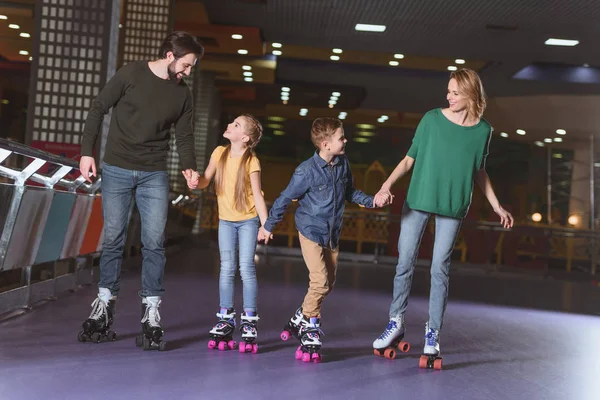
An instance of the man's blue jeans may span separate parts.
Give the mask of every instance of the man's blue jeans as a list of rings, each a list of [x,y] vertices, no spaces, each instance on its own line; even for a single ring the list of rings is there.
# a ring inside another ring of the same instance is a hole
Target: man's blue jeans
[[[102,252],[100,260],[100,278],[99,287],[109,289],[113,295],[117,295],[120,289],[120,273],[131,205],[134,196],[141,219],[142,263],[142,289],[139,294],[143,297],[152,296],[161,296],[164,291],[163,285],[164,269],[166,261],[164,246],[164,235],[167,218],[169,185],[167,171],[146,172],[125,169],[105,164],[102,170],[102,207],[104,222],[104,234]]]

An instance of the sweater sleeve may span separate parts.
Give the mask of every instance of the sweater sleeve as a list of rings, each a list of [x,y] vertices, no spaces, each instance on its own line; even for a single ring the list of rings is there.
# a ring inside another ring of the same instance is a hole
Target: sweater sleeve
[[[195,148],[192,124],[193,114],[193,102],[191,92],[188,91],[182,114],[175,124],[175,131],[177,151],[179,155],[182,167],[185,170],[190,169],[197,170],[195,152]]]

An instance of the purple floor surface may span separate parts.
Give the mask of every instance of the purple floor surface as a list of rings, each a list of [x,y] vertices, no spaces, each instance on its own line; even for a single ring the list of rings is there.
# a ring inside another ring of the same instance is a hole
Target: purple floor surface
[[[161,315],[170,350],[166,352],[144,351],[134,346],[134,339],[139,330],[140,304],[136,294],[140,284],[140,270],[124,271],[114,328],[119,340],[111,343],[79,343],[76,338],[82,322],[89,314],[97,289],[90,286],[34,308],[30,313],[0,323],[0,399],[228,399],[376,399],[383,398],[424,399],[598,399],[600,391],[600,352],[595,342],[600,336],[600,289],[589,284],[500,275],[492,276],[456,271],[452,274],[449,300],[441,342],[444,371],[420,370],[418,364],[427,313],[428,274],[426,269],[417,269],[407,315],[407,340],[412,344],[411,351],[392,361],[372,354],[372,342],[385,327],[391,294],[393,267],[341,263],[336,288],[324,303],[322,325],[324,331],[323,364],[306,364],[293,358],[297,342],[293,338],[286,342],[279,340],[281,329],[303,299],[307,283],[307,273],[301,259],[259,256],[259,354],[240,354],[236,351],[221,352],[207,349],[208,331],[215,324],[218,305],[218,259],[214,250],[191,249],[169,256]],[[241,310],[241,283],[238,276],[236,287],[236,304]]]

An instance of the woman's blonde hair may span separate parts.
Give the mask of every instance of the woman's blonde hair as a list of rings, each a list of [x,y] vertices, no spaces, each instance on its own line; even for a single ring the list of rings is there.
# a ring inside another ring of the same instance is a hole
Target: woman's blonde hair
[[[254,149],[261,139],[263,132],[263,128],[261,124],[253,115],[247,114],[240,115],[245,119],[245,123],[246,135],[250,138],[246,144],[247,147],[242,157],[236,180],[234,196],[234,206],[235,210],[241,213],[246,212],[248,208],[248,189],[250,185],[248,173],[248,166],[251,160],[255,155]],[[231,148],[231,144],[227,145],[220,158],[217,165],[215,179],[215,189],[218,196],[224,193],[224,178],[225,166],[230,154]]]
[[[482,117],[486,107],[486,95],[479,75],[474,71],[470,69],[459,69],[461,70],[453,71],[450,75],[450,79],[455,79],[457,83],[459,92],[467,98],[468,104],[467,117],[471,117],[479,120]]]

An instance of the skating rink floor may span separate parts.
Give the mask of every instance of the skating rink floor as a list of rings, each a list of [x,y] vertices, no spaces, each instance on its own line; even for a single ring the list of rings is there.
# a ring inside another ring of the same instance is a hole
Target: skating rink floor
[[[372,342],[386,326],[394,267],[366,263],[340,262],[336,287],[324,303],[322,325],[325,334],[321,365],[294,360],[297,340],[280,341],[281,329],[302,301],[307,285],[307,271],[300,257],[259,256],[259,354],[251,354],[207,349],[208,332],[215,322],[218,305],[218,253],[212,248],[178,251],[168,257],[161,317],[170,351],[143,351],[133,343],[140,328],[140,301],[136,293],[140,285],[139,259],[129,259],[130,269],[124,272],[114,327],[119,340],[109,343],[79,343],[76,338],[82,322],[89,314],[98,289],[90,285],[35,307],[32,311],[0,323],[0,399],[90,399],[345,399],[600,399],[600,289],[589,283],[576,283],[518,275],[488,274],[452,267],[450,294],[441,341],[444,371],[419,370],[418,363],[423,344],[424,324],[427,318],[429,273],[426,267],[417,268],[407,314],[407,337],[413,348],[393,361],[372,355]],[[238,275],[236,286],[236,306],[241,311],[241,282]]]

